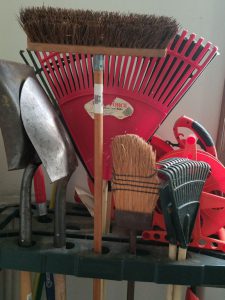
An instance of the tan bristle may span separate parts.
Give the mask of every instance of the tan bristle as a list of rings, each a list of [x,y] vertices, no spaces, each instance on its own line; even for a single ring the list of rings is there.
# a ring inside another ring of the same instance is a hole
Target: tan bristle
[[[178,25],[175,19],[163,16],[132,14],[125,14],[114,12],[97,12],[89,10],[79,10],[55,8],[41,6],[43,7],[34,7],[21,9],[19,18],[19,22],[26,33],[31,42],[61,44],[84,45],[98,46],[103,45],[107,47],[138,48],[148,48],[162,49],[166,48],[168,44],[174,37],[178,30]]]
[[[157,174],[155,165],[156,161],[156,154],[152,149],[151,145],[147,144],[143,139],[136,135],[127,134],[129,135],[120,135],[115,137],[112,142],[113,179],[112,187],[113,191],[116,209],[126,211],[150,213],[154,210],[159,196],[158,192],[159,190],[159,180]]]

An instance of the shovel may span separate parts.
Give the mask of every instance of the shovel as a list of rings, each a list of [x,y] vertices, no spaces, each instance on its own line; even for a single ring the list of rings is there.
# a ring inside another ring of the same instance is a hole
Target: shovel
[[[74,149],[71,141],[61,121],[39,83],[36,79],[30,77],[26,79],[22,89],[20,101],[22,119],[25,129],[45,168],[49,177],[52,182],[58,181],[57,186],[55,204],[55,225],[54,246],[58,248],[65,247],[66,243],[65,234],[65,210],[66,188],[71,175],[77,166],[77,162]],[[56,300],[62,300],[66,299],[66,290],[65,275],[61,275],[55,275],[56,293]]]
[[[20,64],[12,62],[0,60],[0,124],[5,148],[8,167],[9,170],[25,169],[21,185],[20,198],[20,237],[19,241],[22,246],[31,245],[31,211],[30,202],[31,184],[33,176],[40,162],[40,160],[35,157],[35,151],[24,129],[21,119],[19,97],[22,84],[27,77],[33,75],[33,68]],[[26,299],[31,293],[31,277],[29,272],[21,271],[20,273],[21,287],[21,299]]]
[[[8,165],[9,170],[25,168],[23,179],[21,186],[21,213],[20,236],[20,244],[26,246],[31,245],[31,222],[30,199],[31,183],[35,171],[40,162],[32,145],[25,131],[21,120],[19,99],[22,86],[27,77],[35,79],[34,74],[31,68],[24,65],[5,61],[0,61],[0,118],[0,122],[5,146]],[[50,114],[52,120],[52,128],[54,133],[61,130],[61,135],[57,136],[59,143],[54,150],[54,154],[56,159],[60,156],[60,166],[53,164],[53,161],[48,163],[47,170],[52,170],[48,174],[56,173],[58,177],[50,176],[52,181],[59,179],[61,173],[61,178],[70,175],[69,169],[75,168],[76,162],[75,154],[70,140],[53,108]],[[31,289],[29,285],[31,280],[28,272],[21,272],[21,279],[23,283],[23,287],[28,287],[27,291],[22,291],[21,297],[25,297],[30,294]],[[52,139],[52,132],[46,132],[49,141]],[[49,111],[45,115],[45,123],[48,123]],[[37,124],[37,113],[32,122]],[[48,101],[47,97],[42,94],[44,101]],[[49,148],[49,154],[53,150]],[[42,147],[47,147],[46,143]]]

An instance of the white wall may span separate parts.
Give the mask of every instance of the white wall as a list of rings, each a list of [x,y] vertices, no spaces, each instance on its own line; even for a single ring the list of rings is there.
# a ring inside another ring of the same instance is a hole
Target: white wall
[[[102,10],[110,10],[128,12],[149,13],[162,14],[175,17],[183,28],[187,28],[190,32],[194,32],[215,44],[219,46],[221,55],[215,59],[170,115],[160,129],[158,133],[165,139],[173,139],[172,130],[173,124],[177,117],[184,114],[193,118],[205,126],[212,135],[216,139],[219,118],[225,73],[225,20],[224,16],[225,8],[225,0],[191,0],[187,1],[173,0],[141,0],[137,1],[127,0],[119,0],[109,1],[97,0],[93,1],[89,0],[64,1],[56,0],[47,1],[39,0],[2,0],[0,4],[0,58],[18,61],[21,61],[18,52],[26,47],[26,37],[17,22],[17,16],[21,7],[46,4],[47,5],[89,9]],[[0,195],[1,199],[8,199],[11,197],[18,197],[19,186],[21,171],[8,173],[7,170],[4,151],[1,136],[0,139]],[[140,293],[144,293],[146,285],[136,292],[139,293],[138,299],[160,299],[161,286],[155,286],[154,293],[154,298],[150,290],[151,295],[140,296]],[[110,291],[116,295],[111,295],[111,299],[124,299],[125,286],[121,283],[114,283],[116,289]],[[225,292],[222,290],[220,294],[213,290],[214,299],[223,299]]]

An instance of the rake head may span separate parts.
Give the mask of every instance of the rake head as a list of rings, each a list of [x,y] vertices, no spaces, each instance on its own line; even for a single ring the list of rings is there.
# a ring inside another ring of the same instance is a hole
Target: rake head
[[[199,206],[199,200],[205,182],[210,170],[210,167],[207,163],[199,161],[194,161],[187,159],[184,161],[172,164],[167,167],[162,167],[159,172],[164,176],[165,182],[161,192],[160,199],[161,204],[166,223],[168,233],[171,243],[175,243],[178,241],[182,248],[186,248],[190,240]]]
[[[111,162],[110,147],[112,138],[117,135],[126,134],[136,134],[146,140],[150,138],[209,63],[218,53],[218,49],[209,42],[203,45],[203,38],[197,39],[195,34],[188,35],[186,30],[175,38],[168,48],[166,57],[156,58],[104,55],[104,86],[103,90],[104,106],[104,179],[111,179]],[[44,73],[43,75],[48,83],[52,91],[79,152],[91,175],[93,175],[93,149],[94,133],[93,108],[94,91],[93,80],[93,57],[89,54],[46,52],[40,51],[35,54]]]

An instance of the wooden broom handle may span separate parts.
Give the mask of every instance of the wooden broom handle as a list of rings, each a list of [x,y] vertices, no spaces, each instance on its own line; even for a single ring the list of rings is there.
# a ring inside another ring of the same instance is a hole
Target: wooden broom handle
[[[103,70],[95,70],[94,73],[95,104],[94,105],[95,110],[94,117],[94,251],[97,253],[101,253],[102,249],[102,213],[103,191],[103,110],[102,95],[101,95],[103,87]]]
[[[55,290],[55,300],[66,300],[66,275],[62,274],[54,274]]]
[[[182,298],[183,286],[181,285],[174,285],[173,300],[182,300]],[[179,247],[178,254],[178,261],[182,261],[186,260],[187,250],[188,249]]]
[[[26,271],[20,271],[20,300],[32,300],[32,288],[31,277],[31,273]]]
[[[94,253],[102,253],[102,214],[103,192],[103,60],[103,55],[95,55],[94,58]],[[93,300],[101,300],[104,298],[103,279],[93,279]]]

